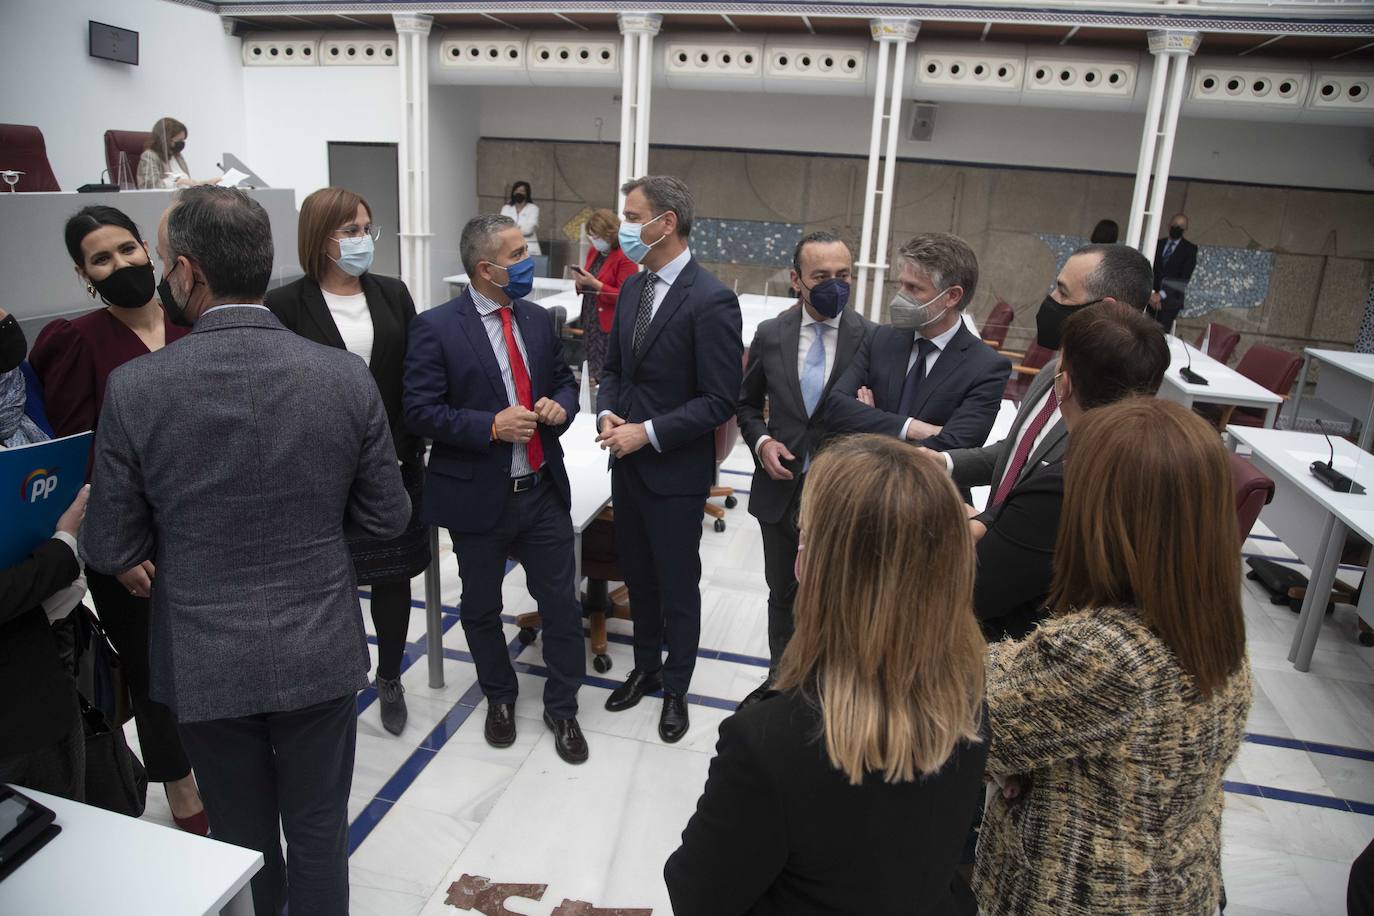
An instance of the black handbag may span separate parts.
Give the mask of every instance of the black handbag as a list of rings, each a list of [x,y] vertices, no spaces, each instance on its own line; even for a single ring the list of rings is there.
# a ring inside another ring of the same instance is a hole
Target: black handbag
[[[80,700],[85,736],[86,765],[85,802],[132,817],[140,817],[145,810],[148,780],[145,768],[127,744],[122,728],[111,727],[103,712],[90,704],[83,695]]]

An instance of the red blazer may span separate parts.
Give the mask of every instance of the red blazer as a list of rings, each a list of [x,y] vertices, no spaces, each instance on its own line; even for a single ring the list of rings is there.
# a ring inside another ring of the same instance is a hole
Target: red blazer
[[[622,284],[638,271],[638,266],[630,261],[617,244],[609,253],[605,262],[595,277],[604,285],[597,296],[597,310],[600,327],[603,333],[610,333],[612,326],[616,304]],[[589,271],[598,253],[595,248],[590,248],[583,269]]]

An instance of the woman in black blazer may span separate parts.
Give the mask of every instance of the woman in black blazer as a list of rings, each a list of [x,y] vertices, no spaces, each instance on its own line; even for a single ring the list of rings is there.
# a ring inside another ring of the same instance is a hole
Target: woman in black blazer
[[[316,342],[353,352],[367,361],[388,416],[402,476],[412,501],[412,522],[401,537],[387,541],[360,539],[349,541],[358,584],[371,587],[371,610],[378,641],[377,683],[382,724],[389,732],[400,735],[408,715],[399,678],[411,607],[410,580],[425,570],[430,558],[428,532],[417,520],[423,474],[423,441],[406,431],[402,406],[402,378],[408,329],[416,309],[403,281],[369,273],[378,230],[372,224],[370,207],[358,194],[332,186],[310,194],[302,204],[298,232],[298,253],[305,277],[268,293],[264,302],[287,328]]]
[[[955,912],[955,870],[982,791],[986,744],[983,716],[984,643],[972,610],[973,547],[961,501],[947,474],[890,436],[866,435],[838,441],[817,455],[802,498],[794,636],[782,660],[776,692],[724,721],[703,796],[664,872],[676,916],[851,914],[941,914]]]

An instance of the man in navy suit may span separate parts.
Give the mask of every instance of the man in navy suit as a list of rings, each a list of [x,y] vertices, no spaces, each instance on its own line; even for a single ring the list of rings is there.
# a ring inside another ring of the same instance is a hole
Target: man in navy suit
[[[606,709],[616,712],[636,705],[645,694],[661,688],[664,696],[658,732],[665,743],[679,741],[689,726],[686,700],[700,635],[699,546],[705,501],[714,477],[714,429],[732,415],[742,376],[741,314],[736,296],[694,261],[688,246],[693,210],[691,193],[680,180],[665,175],[632,179],[621,188],[626,195],[619,241],[628,258],[647,267],[621,287],[598,394],[599,440],[612,454],[612,487],[617,547],[628,588],[633,617],[635,669],[607,700]]]
[[[1184,306],[1186,289],[1196,268],[1199,247],[1184,237],[1188,227],[1188,217],[1182,213],[1177,213],[1171,218],[1168,236],[1158,240],[1153,265],[1153,289],[1149,301],[1149,308],[1166,333],[1171,332],[1174,321]]]
[[[488,705],[484,735],[493,747],[509,747],[516,738],[514,707],[518,687],[502,628],[502,585],[508,556],[521,562],[542,620],[544,660],[550,672],[544,690],[544,722],[554,733],[557,752],[569,764],[586,761],[589,750],[576,720],[578,687],[586,670],[580,608],[575,589],[574,539],[570,517],[570,488],[559,440],[578,408],[578,390],[548,312],[522,298],[532,287],[533,263],[519,227],[507,216],[478,216],[467,223],[460,240],[461,258],[471,284],[461,296],[417,316],[411,324],[404,373],[404,409],[410,431],[433,440],[421,508],[423,521],[449,529],[462,580],[461,621]]]
[[[843,375],[831,390],[826,402],[827,433],[876,433],[896,436],[937,451],[983,445],[993,425],[1010,372],[1010,362],[987,345],[964,325],[963,310],[975,292],[978,276],[976,255],[962,239],[945,233],[932,233],[911,238],[899,251],[899,289],[890,306],[890,324],[873,328]]]

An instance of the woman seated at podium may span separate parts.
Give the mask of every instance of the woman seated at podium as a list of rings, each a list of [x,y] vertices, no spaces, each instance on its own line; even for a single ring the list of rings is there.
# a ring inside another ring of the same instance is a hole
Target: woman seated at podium
[[[65,223],[65,241],[76,274],[92,301],[98,297],[104,307],[73,320],[57,319],[46,326],[36,340],[28,359],[43,388],[45,409],[56,436],[62,437],[96,429],[109,375],[122,364],[167,346],[189,333],[189,328],[175,325],[160,305],[150,252],[135,223],[116,207],[86,206]],[[156,570],[148,562],[117,576],[88,572],[89,591],[112,644],[121,657],[149,782],[163,782],[174,818],[181,829],[204,835],[209,826],[171,710],[148,697],[149,596]]]
[[[664,873],[676,916],[854,914],[942,914],[954,912],[956,867],[982,791],[987,744],[982,734],[985,644],[972,609],[974,550],[961,499],[947,473],[890,436],[864,435],[838,441],[816,456],[801,503],[795,633],[782,659],[775,692],[724,721],[704,792]]]
[[[59,520],[52,536],[35,545],[25,558],[0,570],[0,694],[6,698],[0,705],[0,784],[9,783],[81,801],[85,798],[85,737],[74,680],[62,661],[51,624],[69,616],[86,592],[75,537],[85,512],[89,492],[84,488]],[[0,450],[44,442],[48,437],[25,413],[25,380],[19,367],[27,350],[24,334],[16,320],[0,309]]]
[[[200,180],[191,179],[183,154],[188,133],[187,128],[179,121],[170,117],[164,117],[156,122],[138,162],[137,175],[137,187],[142,190],[155,189],[172,189],[207,184],[218,184],[220,177]]]

